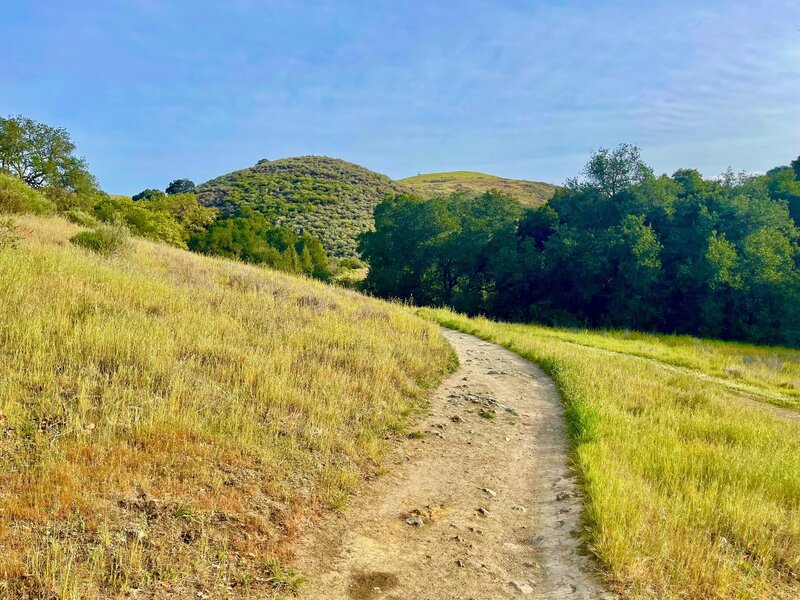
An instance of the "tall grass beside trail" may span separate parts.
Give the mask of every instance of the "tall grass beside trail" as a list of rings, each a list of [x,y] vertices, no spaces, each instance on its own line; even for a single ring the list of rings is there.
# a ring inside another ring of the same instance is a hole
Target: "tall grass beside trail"
[[[470,319],[447,311],[423,309],[420,314],[443,325],[464,331],[501,345],[542,366],[557,382],[565,404],[574,466],[583,483],[585,510],[585,538],[614,588],[628,597],[687,598],[800,598],[800,424],[777,417],[742,402],[731,388],[686,372],[678,373],[659,363],[557,339],[563,332],[540,327],[497,323],[482,319]]]
[[[527,331],[539,336],[654,360],[680,367],[691,369],[707,375],[726,379],[731,383],[752,386],[756,395],[762,390],[768,393],[761,399],[784,407],[800,409],[800,350],[773,346],[761,346],[752,344],[705,339],[684,335],[651,334],[632,331],[616,331],[561,329],[528,324]]]
[[[142,597],[267,597],[293,587],[302,578],[276,561],[291,562],[290,541],[323,509],[341,506],[363,477],[375,470],[388,443],[426,404],[426,390],[437,383],[453,362],[452,352],[434,326],[401,308],[312,281],[137,240],[108,256],[69,243],[81,228],[64,220],[18,217],[15,227],[20,242],[0,247],[0,598],[113,598],[139,593]]]

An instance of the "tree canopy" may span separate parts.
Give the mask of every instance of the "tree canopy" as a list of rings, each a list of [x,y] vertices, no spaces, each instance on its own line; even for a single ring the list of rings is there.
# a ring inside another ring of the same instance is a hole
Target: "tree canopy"
[[[532,320],[561,325],[628,328],[800,345],[800,233],[797,229],[800,185],[794,166],[779,167],[760,177],[733,176],[732,172],[719,179],[704,179],[696,170],[684,169],[658,177],[641,160],[637,147],[624,145],[612,151],[603,149],[592,156],[580,177],[570,180],[546,206],[524,211],[494,191],[480,196],[456,195],[428,200],[406,196],[389,197],[375,209],[375,231],[361,235],[359,249],[371,268],[363,287],[374,294],[432,305],[447,305],[464,312],[507,319]]]
[[[197,232],[190,240],[189,247],[196,251],[268,266],[289,272],[305,274],[326,280],[330,275],[328,258],[319,240],[308,234],[297,235],[287,228],[273,226],[264,216],[250,209],[243,209],[235,217],[218,220],[207,228]]]
[[[0,170],[8,172],[22,180],[33,189],[56,188],[78,193],[87,193],[96,192],[98,188],[96,180],[89,172],[85,159],[74,156],[75,146],[66,130],[50,126],[19,115],[5,118],[0,117]]]
[[[194,192],[196,187],[194,182],[188,179],[178,179],[170,182],[165,191],[167,195],[171,195],[185,193]]]

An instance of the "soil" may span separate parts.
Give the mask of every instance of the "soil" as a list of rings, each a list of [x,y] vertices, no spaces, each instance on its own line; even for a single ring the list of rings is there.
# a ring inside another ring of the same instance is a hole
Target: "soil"
[[[568,453],[562,404],[552,381],[538,368],[513,353],[469,335],[442,330],[458,354],[461,366],[433,395],[430,413],[419,426],[421,437],[413,436],[397,450],[387,474],[368,483],[345,511],[328,516],[301,541],[296,565],[310,579],[299,595],[308,599],[384,600],[546,598],[610,598],[581,539],[581,492],[568,466]]]

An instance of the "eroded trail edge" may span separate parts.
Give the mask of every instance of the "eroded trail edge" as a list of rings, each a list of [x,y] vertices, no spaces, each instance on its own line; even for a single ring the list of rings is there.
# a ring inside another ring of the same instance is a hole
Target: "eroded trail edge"
[[[579,536],[581,506],[579,489],[567,466],[567,446],[562,406],[553,382],[536,366],[503,348],[466,334],[443,329],[443,333],[457,351],[461,366],[434,394],[430,414],[420,425],[421,439],[410,440],[394,455],[390,473],[368,484],[345,512],[327,517],[301,544],[297,565],[310,578],[300,597],[312,599],[491,599],[529,597],[552,598],[610,598],[598,580],[592,559],[583,552]]]

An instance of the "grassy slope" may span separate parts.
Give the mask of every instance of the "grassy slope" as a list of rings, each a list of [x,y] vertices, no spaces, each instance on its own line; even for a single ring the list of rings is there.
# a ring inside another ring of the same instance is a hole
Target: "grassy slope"
[[[482,193],[494,189],[510,194],[519,200],[523,205],[536,207],[546,203],[553,195],[558,187],[551,184],[522,180],[505,179],[497,176],[474,172],[459,171],[454,172],[423,174],[399,180],[400,183],[412,189],[417,193],[427,197],[465,191]]]
[[[629,331],[609,331],[562,329],[529,325],[527,331],[538,336],[653,360],[692,370],[705,377],[719,378],[726,385],[762,400],[787,408],[800,409],[800,350],[696,338],[691,336],[649,334]]]
[[[585,334],[466,318],[446,311],[423,310],[423,316],[501,344],[544,367],[554,377],[565,400],[576,467],[584,483],[587,543],[602,563],[613,586],[634,597],[729,598],[796,598],[800,592],[800,425],[739,402],[739,392],[689,371],[675,372],[670,365],[642,359],[637,355],[648,352],[669,362],[684,359],[699,373],[719,374],[719,365],[731,363],[744,370],[760,362],[740,361],[741,356],[752,356],[768,365],[774,355],[785,365],[778,380],[795,377],[798,360],[786,350],[697,341],[688,338],[624,337],[613,334]],[[747,376],[767,387],[776,384],[776,377],[757,366]]]
[[[272,560],[286,558],[287,544],[318,510],[340,505],[365,473],[374,469],[387,442],[425,402],[425,390],[439,380],[453,356],[435,328],[397,307],[310,281],[140,241],[119,257],[101,258],[64,241],[79,228],[64,221],[24,217],[16,224],[25,237],[18,247],[0,250],[0,598],[110,598],[138,588],[146,596],[262,597],[289,577]]]
[[[255,166],[221,176],[199,186],[198,191],[201,202],[228,210],[241,206],[249,206],[262,212],[275,222],[299,231],[306,231],[320,238],[330,255],[341,258],[356,256],[356,235],[373,227],[373,209],[389,193],[410,193],[408,189],[384,176],[357,165],[342,160],[316,156],[306,156],[269,161],[261,161]]]

